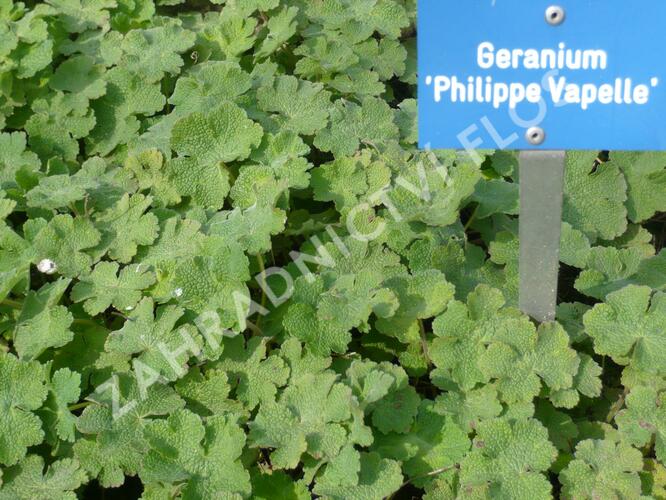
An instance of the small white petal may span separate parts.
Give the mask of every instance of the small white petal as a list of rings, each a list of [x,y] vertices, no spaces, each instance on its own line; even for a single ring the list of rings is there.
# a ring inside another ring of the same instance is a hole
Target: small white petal
[[[173,293],[175,297],[181,297],[183,294],[183,289],[181,288],[176,288]]]
[[[42,259],[37,265],[37,269],[41,272],[49,275],[55,273],[57,269],[55,262],[50,259]]]
[[[124,309],[127,311],[130,311],[134,309],[134,307],[132,306],[128,306]]]

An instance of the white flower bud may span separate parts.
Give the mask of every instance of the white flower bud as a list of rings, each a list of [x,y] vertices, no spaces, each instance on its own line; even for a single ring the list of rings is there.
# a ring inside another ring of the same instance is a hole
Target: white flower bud
[[[50,259],[42,259],[37,265],[37,269],[42,273],[50,275],[55,273],[57,269],[56,263]]]

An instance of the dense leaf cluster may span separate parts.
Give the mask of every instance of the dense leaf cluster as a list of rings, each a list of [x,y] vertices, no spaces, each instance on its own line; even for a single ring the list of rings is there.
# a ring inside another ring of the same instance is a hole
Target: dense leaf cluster
[[[477,158],[448,151],[425,152],[416,150],[415,0],[52,0],[28,4],[0,1],[0,500],[98,498],[100,489],[121,488],[146,500],[248,498],[378,499],[400,494],[436,499],[666,499],[666,254],[665,250],[666,154],[613,153],[599,161],[597,151],[568,154],[561,262],[563,266],[558,322],[537,326],[517,309],[518,162],[511,152],[480,151]]]

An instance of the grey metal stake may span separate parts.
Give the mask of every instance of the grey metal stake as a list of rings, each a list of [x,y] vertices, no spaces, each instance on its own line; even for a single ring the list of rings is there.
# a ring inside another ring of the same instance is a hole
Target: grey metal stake
[[[519,238],[520,242],[519,269],[519,305],[521,310],[539,322],[554,321],[556,313],[563,192],[563,182],[565,162],[565,151],[523,151],[520,155],[520,199]],[[566,19],[565,9],[558,5],[551,5],[545,11],[545,21],[553,27],[561,25]],[[526,131],[526,140],[533,145],[542,145],[546,139],[546,133],[541,127],[532,127]]]
[[[519,236],[520,242],[519,271],[520,278],[519,299],[520,309],[540,323],[555,320],[559,266],[559,261],[565,156],[565,151],[522,151],[520,155],[520,199]],[[542,129],[528,129],[527,136],[529,141],[535,143],[543,142],[545,135]],[[542,134],[541,138],[537,137],[538,132]]]

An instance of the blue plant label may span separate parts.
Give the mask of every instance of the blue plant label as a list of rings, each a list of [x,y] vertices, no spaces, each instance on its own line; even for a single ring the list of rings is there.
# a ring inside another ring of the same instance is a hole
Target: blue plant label
[[[421,148],[484,149],[533,149],[666,150],[666,27],[666,0],[418,0],[418,72],[419,144]]]

